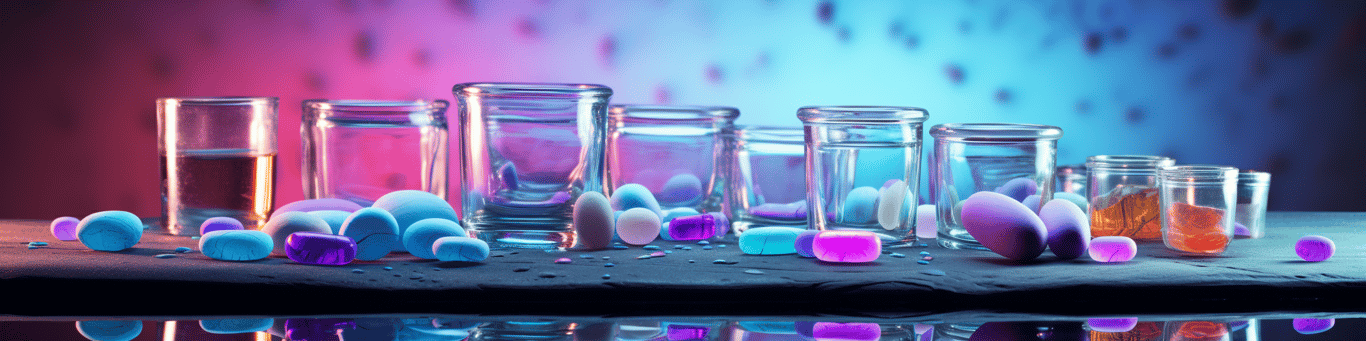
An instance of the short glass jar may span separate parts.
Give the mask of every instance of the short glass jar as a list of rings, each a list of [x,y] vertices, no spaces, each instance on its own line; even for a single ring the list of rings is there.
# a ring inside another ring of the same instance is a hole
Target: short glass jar
[[[1235,235],[1244,235],[1249,238],[1262,238],[1265,234],[1265,223],[1271,175],[1268,173],[1249,170],[1240,172],[1238,177],[1237,200],[1235,218],[1235,223],[1240,224],[1247,231],[1241,231],[1235,227]]]
[[[1040,203],[1052,200],[1057,141],[1062,135],[1062,129],[1054,126],[1029,124],[993,123],[950,123],[933,126],[930,133],[935,138],[934,165],[930,179],[935,185],[936,211],[938,230],[937,243],[946,248],[987,250],[963,228],[961,213],[963,201],[973,194],[982,191],[996,191],[1024,202],[1036,194]]]
[[[1183,254],[1209,256],[1222,254],[1234,236],[1234,216],[1238,170],[1234,167],[1202,165],[1161,166],[1159,175],[1160,197],[1163,241],[1168,248]]]
[[[742,232],[751,227],[770,226],[795,226],[806,227],[808,210],[805,180],[805,169],[804,133],[801,127],[745,126],[738,130],[733,183],[730,197],[731,213],[736,233]]]
[[[612,105],[609,110],[607,150],[608,187],[613,190],[627,184],[640,184],[651,192],[663,210],[686,208],[702,213],[721,212],[729,183],[735,137],[734,121],[740,114],[737,109],[728,107],[642,105]]]
[[[319,100],[304,100],[301,130],[303,145],[303,185],[306,199],[341,198],[367,207],[384,194],[400,190],[422,190],[446,199],[448,172],[448,132],[445,112],[450,102],[439,100],[388,101],[356,100]]]
[[[800,108],[797,117],[803,121],[805,132],[806,176],[809,230],[860,230],[878,233],[884,247],[910,246],[916,243],[914,211],[919,200],[918,194],[922,124],[929,115],[924,109],[908,107],[862,106],[813,106]]]
[[[1087,165],[1088,173],[1087,211],[1090,218],[1091,233],[1092,237],[1115,236],[1122,236],[1131,238],[1137,241],[1155,241],[1161,239],[1161,226],[1158,181],[1158,167],[1175,165],[1175,161],[1169,157],[1138,155],[1098,155],[1089,157]]]

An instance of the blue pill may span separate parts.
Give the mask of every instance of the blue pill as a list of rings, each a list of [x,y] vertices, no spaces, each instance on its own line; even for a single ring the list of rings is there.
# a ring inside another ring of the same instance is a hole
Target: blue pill
[[[482,240],[468,237],[459,236],[455,237],[443,237],[436,240],[432,250],[438,260],[443,261],[480,262],[488,258],[490,252],[489,245]]]
[[[29,242],[28,245],[31,246],[36,246],[40,247],[44,246],[48,246],[49,244],[45,242],[35,241],[33,242]]]
[[[204,255],[213,259],[229,261],[250,261],[262,259],[270,255],[273,248],[273,240],[269,235],[263,232],[254,230],[221,230],[210,232],[202,237],[199,244],[200,250]]]
[[[72,241],[77,240],[76,230],[81,220],[73,217],[64,216],[53,220],[50,226],[50,231],[58,240],[67,241]]]
[[[188,247],[177,247],[174,251],[177,253],[187,253],[192,251],[192,249]]]
[[[695,209],[687,207],[680,207],[678,208],[669,209],[664,211],[664,215],[661,221],[667,222],[680,217],[693,216],[701,214]]]
[[[177,256],[174,254],[157,254],[159,255],[155,255],[154,258],[164,259],[169,258],[173,258]]]
[[[332,230],[334,234],[340,234],[341,229],[347,219],[351,216],[353,212],[334,210],[325,210],[321,211],[308,212],[324,220]]]
[[[873,223],[877,217],[877,202],[880,196],[877,189],[869,186],[865,186],[856,188],[849,193],[843,205],[843,214],[841,222],[860,224]]]
[[[798,236],[807,230],[798,228],[775,226],[770,227],[752,228],[739,235],[739,243],[741,251],[746,254],[761,255],[779,255],[796,253],[795,245]]]
[[[268,330],[274,323],[274,318],[247,318],[245,319],[218,319],[200,320],[199,325],[204,331],[213,334],[238,334],[258,332]]]
[[[747,331],[766,334],[798,334],[795,324],[791,322],[757,321],[743,321],[738,323],[739,327]]]
[[[130,248],[139,242],[143,231],[142,225],[138,217],[131,213],[123,211],[105,211],[92,214],[82,219],[76,230],[77,238],[88,248],[99,251],[120,251]]]
[[[816,257],[816,256],[813,250],[813,245],[816,235],[821,231],[815,230],[807,230],[799,234],[795,242],[794,248],[797,254],[802,257],[811,258]]]
[[[143,328],[142,322],[135,320],[119,320],[115,321],[80,321],[76,322],[76,326],[79,333],[83,336],[91,340],[102,341],[126,341],[131,340],[139,336]]]
[[[616,189],[612,194],[611,199],[611,203],[614,210],[625,211],[634,208],[645,208],[653,212],[657,215],[662,216],[660,205],[649,190],[642,185],[633,183],[624,185]]]
[[[324,220],[307,212],[296,212],[275,213],[260,230],[271,236],[273,245],[272,254],[281,255],[285,255],[286,240],[292,234],[298,232],[311,232],[327,234],[332,234],[332,230]]]
[[[340,234],[351,238],[356,241],[357,248],[356,259],[367,261],[380,259],[395,249],[400,247],[398,223],[390,213],[382,209],[370,207],[356,211],[345,218],[340,229]]]
[[[465,231],[456,221],[440,218],[429,218],[414,223],[402,235],[402,245],[414,256],[426,259],[438,259],[433,252],[433,246],[438,239],[445,237],[468,237]]]
[[[389,212],[397,221],[400,235],[404,234],[410,226],[422,220],[434,218],[439,218],[454,221],[459,221],[456,211],[447,201],[434,194],[416,190],[403,190],[389,193],[377,199],[372,207],[383,209]],[[399,247],[394,251],[403,251],[403,247]],[[422,249],[430,249],[430,244]]]
[[[701,180],[695,175],[688,173],[682,173],[674,176],[667,180],[662,188],[659,196],[659,200],[662,204],[672,206],[683,206],[695,204],[701,200],[702,196],[702,187]]]
[[[200,236],[211,232],[221,230],[240,230],[244,229],[243,224],[237,219],[229,217],[213,217],[205,220],[200,227]]]
[[[517,190],[519,185],[517,170],[515,164],[508,162],[499,168],[498,174],[505,188],[509,190]]]

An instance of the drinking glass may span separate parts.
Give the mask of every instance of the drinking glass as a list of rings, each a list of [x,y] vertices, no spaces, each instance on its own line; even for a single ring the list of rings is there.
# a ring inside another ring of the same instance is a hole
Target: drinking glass
[[[276,168],[278,97],[205,97],[201,98],[161,98],[157,100],[158,140],[161,167],[163,208],[162,227],[172,235],[198,235],[200,226],[207,218],[228,217],[237,219],[248,229],[254,229],[264,224],[273,206]]]

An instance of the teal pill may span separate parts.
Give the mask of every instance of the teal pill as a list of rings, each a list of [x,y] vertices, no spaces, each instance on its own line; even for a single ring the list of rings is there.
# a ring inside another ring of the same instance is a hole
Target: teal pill
[[[383,209],[389,212],[397,221],[400,235],[404,234],[410,226],[419,221],[432,218],[439,218],[454,221],[460,221],[454,208],[445,200],[435,194],[416,190],[403,190],[389,193],[377,199],[372,207]],[[394,251],[404,251],[401,247]]]
[[[100,251],[121,251],[136,245],[140,240],[143,230],[142,225],[138,217],[131,213],[123,211],[105,211],[92,214],[82,219],[76,230],[77,239],[90,249]]]
[[[213,259],[228,261],[250,261],[262,259],[269,256],[274,246],[271,236],[264,232],[253,230],[220,230],[210,232],[202,237],[199,245],[201,253]]]
[[[489,245],[485,242],[478,239],[467,237],[443,237],[435,240],[432,251],[438,260],[443,261],[481,262],[488,258],[490,252]]]
[[[268,330],[274,323],[274,319],[270,318],[260,318],[256,319],[220,319],[200,320],[199,325],[204,331],[213,334],[238,334],[249,333]]]
[[[344,221],[340,230],[340,234],[351,238],[356,241],[357,248],[356,259],[367,261],[380,259],[395,249],[401,247],[398,224],[395,218],[388,212],[380,208],[370,207],[361,209],[349,215]]]
[[[642,185],[633,183],[624,185],[618,188],[612,193],[611,202],[613,209],[621,211],[625,211],[634,208],[645,208],[653,212],[658,216],[662,216],[660,205],[653,195],[647,188]]]
[[[794,322],[753,321],[743,321],[738,323],[739,327],[747,331],[766,334],[797,334],[797,331]]]
[[[98,341],[126,341],[131,340],[139,336],[143,328],[142,322],[135,320],[111,320],[109,321],[80,321],[76,322],[76,326],[79,333],[88,339]]]
[[[352,212],[336,210],[326,210],[322,211],[316,211],[308,212],[324,220],[332,230],[334,234],[341,234],[341,229],[347,218],[351,216]]]
[[[878,189],[868,186],[856,188],[850,192],[843,204],[843,214],[841,222],[859,224],[873,223],[876,218],[877,210],[877,203],[879,196]]]
[[[404,248],[414,256],[426,259],[437,259],[433,251],[433,246],[438,239],[445,237],[467,237],[465,230],[455,221],[439,218],[429,218],[414,223],[402,234],[402,243]]]
[[[739,235],[739,247],[743,253],[755,255],[779,255],[796,253],[795,245],[798,238],[805,230],[796,227],[770,227],[752,228]]]
[[[285,255],[285,247],[287,238],[292,234],[298,232],[311,232],[327,234],[332,234],[332,230],[327,222],[315,215],[305,212],[292,211],[283,213],[274,214],[260,230],[271,237],[273,248],[271,253],[278,255]]]

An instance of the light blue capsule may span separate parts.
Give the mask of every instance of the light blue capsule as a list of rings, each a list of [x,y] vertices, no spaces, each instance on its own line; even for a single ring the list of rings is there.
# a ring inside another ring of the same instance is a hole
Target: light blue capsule
[[[395,249],[402,246],[399,240],[399,230],[397,221],[390,213],[380,208],[369,207],[358,210],[345,218],[339,231],[341,235],[349,237],[356,241],[357,248],[356,259],[367,261],[380,259]]]
[[[402,244],[412,255],[426,259],[438,259],[433,252],[433,246],[438,239],[445,237],[467,237],[465,230],[455,221],[439,218],[429,218],[414,223],[403,233]]]
[[[443,237],[436,240],[433,246],[433,252],[438,260],[443,261],[481,262],[488,258],[490,251],[489,246],[484,240],[460,236],[462,237]]]
[[[249,333],[268,330],[274,323],[274,318],[257,318],[255,319],[218,319],[200,320],[199,325],[204,331],[213,334],[236,334]]]
[[[333,231],[332,234],[341,234],[341,229],[347,218],[351,216],[352,212],[336,210],[324,210],[322,211],[313,211],[309,213],[319,217],[325,221]]]
[[[201,237],[199,246],[202,254],[213,259],[229,261],[250,261],[262,259],[270,255],[274,245],[271,237],[264,232],[253,230],[220,230],[211,232]]]
[[[93,250],[114,252],[125,250],[137,244],[140,240],[143,230],[142,224],[137,216],[131,213],[123,211],[104,211],[92,214],[82,219],[76,230],[76,236],[85,246]]]
[[[807,230],[798,228],[775,226],[770,227],[752,228],[739,235],[739,247],[743,253],[757,255],[773,255],[792,254],[796,253],[795,244],[798,237]]]
[[[841,222],[860,224],[872,223],[877,217],[877,203],[879,196],[878,189],[868,186],[864,186],[853,189],[846,198],[843,205],[843,213]]]
[[[614,210],[623,211],[639,207],[648,209],[652,211],[657,215],[662,216],[660,205],[651,192],[643,185],[631,183],[617,188],[612,194],[611,199],[611,203]]]
[[[143,328],[142,322],[137,320],[103,320],[99,321],[80,321],[76,322],[76,326],[79,333],[83,336],[91,340],[100,341],[126,341],[131,340],[139,336]]]

